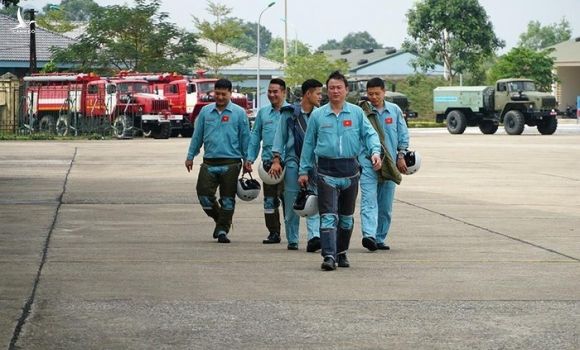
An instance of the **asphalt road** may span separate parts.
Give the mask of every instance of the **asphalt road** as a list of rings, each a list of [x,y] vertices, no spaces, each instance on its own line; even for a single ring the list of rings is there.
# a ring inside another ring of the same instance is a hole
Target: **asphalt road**
[[[229,246],[216,243],[211,236],[213,224],[202,212],[194,192],[199,160],[189,175],[182,164],[189,144],[187,139],[59,142],[1,142],[0,152],[0,344],[7,349],[471,349],[580,349],[580,126],[570,121],[561,123],[556,135],[542,136],[529,127],[522,136],[480,134],[477,128],[468,128],[465,135],[450,135],[443,129],[412,129],[410,145],[424,156],[420,172],[404,178],[396,193],[393,224],[389,240],[392,250],[370,253],[361,246],[358,208],[350,253],[351,268],[328,272],[320,271],[321,255],[306,253],[303,233],[299,251],[287,251],[285,241],[278,245],[264,245],[260,242],[267,236],[260,201],[238,202]]]

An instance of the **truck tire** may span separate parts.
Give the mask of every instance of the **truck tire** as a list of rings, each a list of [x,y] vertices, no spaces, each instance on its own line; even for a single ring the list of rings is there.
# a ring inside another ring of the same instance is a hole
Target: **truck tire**
[[[450,134],[460,134],[464,133],[467,125],[467,121],[464,113],[458,110],[454,110],[449,112],[447,116],[447,128]]]
[[[155,139],[167,139],[170,137],[171,131],[171,127],[170,123],[163,123],[152,128],[151,132],[151,136]]]
[[[68,134],[70,125],[70,120],[68,116],[63,115],[58,118],[56,125],[56,132],[58,136],[65,136]]]
[[[498,129],[499,125],[494,123],[494,122],[489,120],[485,120],[480,122],[479,127],[482,133],[485,134],[495,134],[495,133]]]
[[[556,131],[558,123],[556,117],[550,117],[548,118],[543,120],[537,124],[537,128],[539,132],[543,135],[550,135],[554,133]]]
[[[41,119],[38,126],[39,132],[46,133],[54,134],[56,131],[55,124],[55,118],[51,115],[46,115],[41,118]]]
[[[505,114],[504,121],[504,127],[507,134],[512,135],[519,135],[523,132],[525,125],[525,119],[523,115],[520,111],[516,110],[510,110]]]
[[[170,137],[178,137],[180,133],[180,129],[178,128],[172,128],[171,130]]]
[[[191,138],[193,134],[194,130],[193,128],[189,127],[184,127],[183,129],[182,127],[180,134],[181,132],[182,137],[187,138]]]
[[[125,115],[120,115],[120,116],[116,118],[113,124],[113,133],[116,138],[121,139],[125,139],[132,138],[133,136],[132,128],[130,125],[129,117]]]

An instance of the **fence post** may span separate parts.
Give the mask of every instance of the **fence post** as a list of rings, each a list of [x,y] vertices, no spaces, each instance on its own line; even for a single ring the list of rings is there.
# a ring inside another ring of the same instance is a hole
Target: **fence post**
[[[0,77],[0,131],[6,133],[15,133],[18,119],[19,84],[19,81],[17,77],[9,72]]]

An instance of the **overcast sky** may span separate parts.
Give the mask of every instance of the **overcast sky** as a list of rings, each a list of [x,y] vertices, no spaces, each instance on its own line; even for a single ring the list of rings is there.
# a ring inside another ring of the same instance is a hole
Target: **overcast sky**
[[[287,0],[288,40],[296,38],[314,49],[330,39],[342,40],[349,32],[367,31],[383,46],[399,47],[407,35],[406,14],[416,0]],[[516,45],[520,34],[526,30],[529,21],[536,20],[545,25],[557,23],[565,17],[571,25],[573,37],[580,36],[580,0],[479,0],[480,4],[484,7],[493,25],[497,36],[506,41],[506,48],[503,52]],[[182,0],[162,0],[162,10],[168,13],[171,21],[191,31],[195,31],[192,16],[213,21],[207,10],[207,1],[203,0],[186,1]],[[257,22],[259,14],[272,0],[216,0],[232,9],[231,16],[251,22]],[[284,0],[277,0],[275,5],[263,14],[261,23],[272,32],[274,37],[284,37]],[[58,3],[60,0],[21,0],[21,6],[40,8],[47,3]],[[133,5],[133,1],[97,0],[99,5],[124,4]]]

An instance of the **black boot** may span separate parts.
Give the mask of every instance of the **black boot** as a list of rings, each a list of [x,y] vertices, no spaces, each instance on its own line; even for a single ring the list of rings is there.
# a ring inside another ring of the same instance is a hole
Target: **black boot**
[[[338,267],[345,268],[351,267],[348,259],[346,253],[343,254],[338,254],[337,257],[337,261]]]
[[[263,244],[276,244],[281,242],[280,234],[277,232],[271,232],[267,238],[268,239],[263,240]]]

